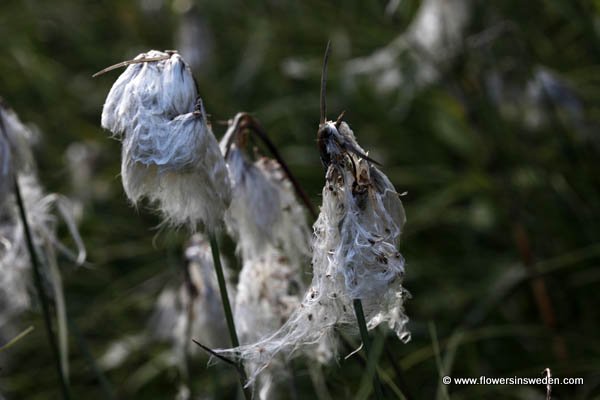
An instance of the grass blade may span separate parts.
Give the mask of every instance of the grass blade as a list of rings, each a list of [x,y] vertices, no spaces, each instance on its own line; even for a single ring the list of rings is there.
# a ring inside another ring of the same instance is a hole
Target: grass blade
[[[39,298],[48,339],[55,362],[55,366],[58,374],[63,398],[66,400],[70,399],[70,393],[68,383],[63,371],[61,364],[60,355],[55,334],[52,328],[50,309],[50,303],[46,293],[43,287],[41,267],[35,248],[29,224],[27,220],[25,206],[21,194],[17,178],[15,174],[14,179],[14,190],[20,217],[24,230],[27,248],[30,256],[34,274],[34,283]]]
[[[210,243],[214,266],[217,277],[220,292],[231,341],[233,347],[239,347],[239,341],[236,330],[232,311],[230,303],[220,258],[220,253],[218,243],[215,236],[212,232],[210,235]],[[240,382],[246,400],[251,400],[252,397],[250,389],[245,387],[247,379],[242,361],[239,362]]]
[[[359,299],[354,299],[353,304],[359,327],[361,337],[367,357],[368,362],[367,367],[367,370],[369,366],[371,355],[371,344],[369,340],[368,331],[365,318],[361,300]],[[378,374],[375,368],[373,372],[373,385],[375,393],[375,398],[379,400],[383,398],[381,387]],[[376,362],[374,365],[376,366]]]
[[[2,352],[8,349],[14,345],[34,330],[34,326],[30,326],[27,328],[12,339],[4,345],[0,347],[0,352]]]

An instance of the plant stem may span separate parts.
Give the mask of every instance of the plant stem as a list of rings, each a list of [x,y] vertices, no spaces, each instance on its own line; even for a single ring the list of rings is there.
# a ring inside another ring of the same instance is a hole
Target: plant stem
[[[354,309],[357,319],[361,337],[368,360],[371,356],[369,336],[361,300],[359,299],[354,299],[353,302]],[[379,400],[383,399],[383,395],[378,374],[376,368],[373,375],[373,385],[375,393],[375,398]]]
[[[29,327],[10,340],[4,345],[0,346],[0,352],[2,352],[8,349],[14,345],[34,330],[34,326],[29,326]]]
[[[43,288],[42,276],[40,263],[35,249],[29,225],[27,220],[25,208],[18,183],[17,176],[14,174],[14,190],[19,211],[20,218],[22,222],[28,251],[30,256],[34,274],[34,281],[42,309],[43,317],[48,339],[53,355],[61,386],[63,397],[66,400],[70,399],[69,387],[61,365],[59,350],[54,332],[53,333],[50,313],[49,300]]]
[[[231,341],[233,347],[239,347],[239,342],[229,299],[222,266],[220,258],[220,253],[218,243],[214,233],[210,233],[210,241],[211,249],[215,271],[216,273],[225,315]],[[246,388],[245,385],[247,378],[243,364],[240,360],[239,363],[240,383],[246,400],[251,400],[252,396],[249,388]]]

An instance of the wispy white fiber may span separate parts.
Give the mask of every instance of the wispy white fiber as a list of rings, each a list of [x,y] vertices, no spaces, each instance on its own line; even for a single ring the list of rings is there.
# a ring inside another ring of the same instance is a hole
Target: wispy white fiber
[[[33,136],[31,132],[20,120],[17,114],[0,98],[0,123],[3,129],[0,132],[0,206],[2,203],[3,199],[7,198],[12,190],[13,178],[15,171],[24,171],[32,167],[32,155],[30,145]]]
[[[252,162],[238,139],[232,137],[236,132],[238,114],[221,142],[221,149],[225,155],[233,193],[232,202],[225,219],[227,230],[236,240],[238,253],[242,261],[242,269],[239,277],[235,307],[235,321],[241,344],[247,345],[263,339],[280,329],[300,303],[305,287],[302,277],[303,267],[308,267],[310,234],[303,208],[297,200],[291,183],[277,161],[264,157]],[[283,381],[290,375],[285,365],[283,357],[276,357],[258,379],[254,389],[258,399],[277,398]],[[251,361],[245,364],[250,374],[261,366]]]
[[[36,176],[30,148],[31,132],[19,120],[16,114],[4,104],[0,104],[1,132],[0,152],[3,156],[1,161],[0,206],[0,335],[10,334],[13,319],[32,306],[33,301],[30,295],[31,277],[31,261],[26,241],[24,228],[19,212],[14,184],[16,178],[35,248],[41,261],[44,283],[51,287],[57,313],[59,344],[63,371],[68,375],[68,349],[66,315],[61,278],[56,259],[56,251],[61,252],[80,264],[85,261],[85,248],[77,230],[76,223],[71,211],[72,205],[67,198],[56,194],[45,195]],[[64,220],[76,247],[75,251],[70,250],[55,237],[60,217]]]
[[[197,233],[192,238],[185,251],[185,255],[187,262],[186,271],[186,279],[179,285],[166,287],[159,295],[151,321],[151,328],[157,338],[172,342],[181,359],[189,352],[193,354],[203,351],[190,340],[194,339],[211,348],[221,347],[229,343],[229,338],[210,247],[207,240]],[[235,295],[235,287],[227,287],[232,302]],[[222,264],[227,277],[230,273],[226,261],[222,259]]]
[[[102,126],[117,135],[125,134],[135,128],[139,121],[146,116],[139,112],[148,111],[152,114],[167,119],[172,119],[179,115],[192,112],[198,95],[190,68],[177,53],[168,53],[152,50],[146,53],[139,54],[134,60],[161,58],[167,58],[161,61],[138,63],[129,65],[119,77],[112,87],[105,102],[101,120]]]
[[[225,220],[228,231],[237,241],[237,251],[244,260],[259,257],[268,245],[280,250],[296,265],[309,255],[310,235],[303,207],[298,202],[291,183],[277,161],[266,157],[260,157],[255,163],[249,159],[244,150],[234,143],[230,147],[226,157],[226,161],[233,192],[232,201]],[[232,134],[228,132],[221,141],[221,150],[225,153],[225,145]]]
[[[206,113],[198,96],[190,68],[176,52],[164,53],[153,50],[138,56],[136,60],[161,57],[166,59],[129,65],[113,86],[107,97],[102,114],[102,126],[122,140],[122,179],[125,192],[132,203],[137,204],[144,198],[155,204],[167,222],[176,225],[188,224],[194,230],[196,223],[202,223],[211,231],[220,224],[231,197],[226,166],[207,119]]]
[[[354,299],[361,299],[368,327],[372,329],[382,323],[387,323],[403,341],[409,341],[410,335],[406,329],[407,318],[403,309],[403,302],[408,294],[402,286],[404,271],[404,260],[398,250],[399,239],[405,219],[402,204],[398,194],[388,178],[378,169],[348,148],[365,153],[356,142],[353,132],[345,122],[338,124],[326,122],[333,135],[326,144],[331,161],[326,174],[326,183],[322,193],[323,199],[319,217],[314,226],[313,255],[313,280],[301,303],[281,329],[272,335],[252,344],[224,351],[231,355],[237,355],[254,367],[249,376],[249,384],[253,383],[262,371],[270,365],[279,352],[290,358],[297,354],[299,349],[309,348],[323,351],[321,355],[325,358],[333,356],[337,330],[347,330],[354,333],[358,330],[353,304]]]

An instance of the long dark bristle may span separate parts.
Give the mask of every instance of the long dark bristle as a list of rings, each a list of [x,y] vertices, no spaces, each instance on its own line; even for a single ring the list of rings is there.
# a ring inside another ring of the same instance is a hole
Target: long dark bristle
[[[328,41],[327,44],[324,56],[322,71],[321,80],[320,106],[320,122],[321,124],[325,123],[326,119],[327,108],[326,101],[326,90],[327,72],[328,60],[330,52],[330,41]]]

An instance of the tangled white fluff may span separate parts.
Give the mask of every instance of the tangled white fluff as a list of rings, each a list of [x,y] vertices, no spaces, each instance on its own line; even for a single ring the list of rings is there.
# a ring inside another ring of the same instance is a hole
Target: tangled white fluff
[[[68,198],[55,194],[45,195],[35,175],[30,173],[18,175],[18,181],[27,215],[28,220],[36,247],[42,250],[40,254],[45,264],[51,266],[56,264],[55,253],[56,249],[81,264],[85,259],[85,248],[76,228],[75,222],[70,210],[72,206]],[[0,210],[0,304],[3,311],[0,315],[0,327],[13,316],[30,307],[29,287],[31,266],[25,240],[24,228],[18,216],[18,211],[14,195],[9,195],[4,201]],[[56,237],[58,219],[52,211],[53,207],[57,208],[57,213],[64,219],[78,248],[75,253],[63,245]],[[54,279],[48,275],[49,280]]]
[[[239,278],[235,317],[241,342],[248,343],[258,340],[278,329],[287,319],[293,310],[300,302],[300,295],[305,290],[301,275],[303,263],[308,261],[309,247],[309,232],[303,210],[295,198],[290,182],[284,175],[276,161],[264,157],[253,163],[249,162],[238,148],[232,149],[228,158],[228,163],[234,184],[232,204],[226,215],[226,225],[229,231],[237,240],[239,253],[242,259],[243,267]]]
[[[211,348],[226,345],[229,338],[212,258],[210,247],[206,239],[199,234],[195,234],[191,239],[185,250],[185,255],[187,262],[185,280],[176,287],[169,286],[164,289],[159,296],[151,322],[151,327],[154,333],[158,338],[171,341],[181,359],[188,352],[195,353],[200,349],[190,341],[194,339]],[[227,278],[231,274],[226,262],[222,259],[222,264]],[[235,292],[233,287],[228,287],[229,296],[232,300]]]
[[[33,304],[29,292],[31,281],[31,263],[26,241],[24,227],[20,218],[13,182],[16,177],[34,244],[43,265],[42,273],[46,284],[51,285],[59,322],[58,326],[61,354],[67,355],[66,310],[62,293],[62,282],[56,259],[56,251],[67,255],[78,263],[85,261],[85,249],[77,230],[74,218],[71,212],[72,206],[67,198],[54,194],[45,195],[36,176],[30,147],[31,133],[20,121],[15,113],[4,104],[0,104],[0,117],[2,125],[0,152],[4,157],[0,161],[2,166],[0,180],[1,193],[0,202],[0,336],[15,334],[11,332],[13,319]],[[77,247],[75,252],[69,251],[56,237],[59,216],[63,218]],[[60,361],[67,372],[67,357],[63,357]]]
[[[245,114],[238,114],[220,143],[221,150],[225,156],[233,193],[232,202],[226,214],[225,222],[229,232],[237,241],[237,250],[244,260],[260,257],[269,244],[283,253],[299,268],[298,264],[304,262],[303,258],[309,255],[310,236],[303,207],[298,203],[291,183],[277,161],[266,157],[261,157],[253,163],[237,143],[232,143],[228,149],[227,143],[234,142],[231,136],[235,134],[236,120]]]
[[[405,327],[408,320],[403,310],[403,302],[408,294],[403,288],[404,260],[397,249],[401,232],[405,219],[402,204],[394,187],[385,175],[367,161],[358,157],[357,152],[364,152],[356,142],[353,133],[345,122],[338,124],[326,122],[333,133],[326,144],[331,162],[327,169],[325,186],[322,193],[323,201],[319,217],[314,226],[313,255],[313,280],[301,304],[277,332],[255,343],[223,351],[251,362],[253,369],[249,375],[249,385],[271,363],[276,354],[282,352],[291,358],[299,348],[323,349],[322,358],[332,357],[337,328],[357,332],[357,326],[353,306],[353,299],[361,299],[369,330],[386,321],[402,341],[408,341],[410,336]]]
[[[3,199],[9,196],[12,189],[13,174],[17,171],[23,172],[27,170],[31,169],[33,163],[31,150],[29,144],[32,140],[32,133],[20,120],[17,114],[0,98],[0,122],[2,131],[0,133],[0,206]]]
[[[237,251],[242,260],[243,266],[239,277],[235,308],[236,327],[242,344],[249,344],[260,340],[278,330],[300,304],[304,286],[302,279],[302,266],[308,263],[310,235],[303,208],[296,199],[292,185],[277,161],[264,157],[252,162],[234,137],[239,118],[244,114],[238,114],[221,142],[221,149],[225,155],[232,185],[233,198],[225,219],[227,230],[237,241]],[[258,398],[263,399],[277,397],[280,384],[288,375],[283,359],[275,359],[268,369],[263,371],[255,387]],[[250,373],[261,366],[248,362],[246,367]]]
[[[132,203],[137,204],[144,198],[157,205],[166,221],[175,225],[188,224],[193,230],[197,223],[202,223],[210,230],[214,230],[221,222],[231,196],[227,170],[216,140],[213,135],[203,106],[198,96],[190,68],[176,52],[165,53],[153,50],[136,56],[136,60],[164,58],[158,61],[143,62],[129,65],[110,90],[103,108],[102,126],[122,140],[122,179],[125,192]]]

